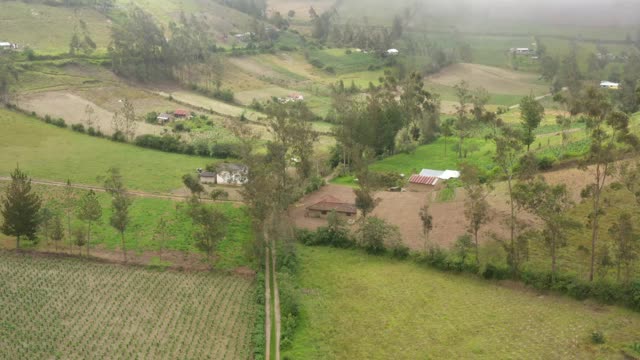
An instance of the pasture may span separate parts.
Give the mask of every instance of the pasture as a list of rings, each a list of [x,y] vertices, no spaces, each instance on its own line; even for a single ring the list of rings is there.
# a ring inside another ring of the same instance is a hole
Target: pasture
[[[293,358],[316,359],[444,359],[459,358],[492,359],[501,358],[624,359],[623,353],[638,356],[631,347],[640,339],[640,315],[624,309],[585,302],[581,303],[564,297],[536,293],[510,284],[500,285],[458,275],[442,273],[412,263],[371,256],[359,251],[300,247],[301,269],[297,277],[301,307],[300,323],[291,348],[282,354]],[[594,346],[591,341],[591,333],[602,330],[607,344]]]
[[[181,176],[217,160],[209,158],[166,153],[137,147],[133,145],[115,143],[106,139],[94,138],[87,135],[75,133],[67,129],[61,129],[44,123],[34,118],[6,110],[0,108],[0,176],[7,176],[18,165],[27,171],[33,178],[60,181],[70,180],[75,183],[88,184],[99,184],[96,178],[105,174],[110,167],[119,167],[130,189],[156,192],[169,192],[182,186]]]
[[[249,359],[252,353],[251,334],[255,319],[254,283],[251,279],[219,273],[179,272],[165,272],[65,258],[49,257],[33,254],[19,254],[0,252],[0,346],[3,358],[12,359],[60,358],[72,359],[93,358],[130,358]]]
[[[0,13],[0,40],[16,43],[21,47],[30,47],[39,53],[52,54],[67,53],[69,49],[69,43],[74,31],[74,27],[79,27],[79,20],[81,19],[86,22],[92,38],[99,50],[106,50],[110,40],[110,20],[93,9],[83,8],[75,10],[70,8],[59,6],[51,6],[35,3],[27,3],[19,1],[3,1]]]

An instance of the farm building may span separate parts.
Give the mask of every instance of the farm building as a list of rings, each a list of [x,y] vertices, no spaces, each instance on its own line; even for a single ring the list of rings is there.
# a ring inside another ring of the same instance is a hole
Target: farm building
[[[387,55],[391,56],[395,56],[399,55],[399,50],[392,48],[393,49],[388,49],[387,51]]]
[[[245,184],[247,181],[248,171],[248,167],[244,165],[228,163],[224,163],[217,166],[216,171],[216,184],[223,185],[230,185],[237,186]]]
[[[305,214],[307,217],[320,218],[325,218],[332,212],[344,217],[355,217],[357,214],[357,209],[354,204],[346,203],[332,196],[328,196],[321,201],[306,208]]]
[[[200,182],[203,184],[216,184],[217,182],[217,176],[215,172],[200,172],[199,174]]]
[[[443,170],[445,171],[438,170],[424,169],[418,174],[412,175],[409,180],[408,190],[415,192],[428,192],[435,191],[441,188],[445,181],[448,180],[460,177],[460,172],[453,170]]]
[[[159,124],[164,124],[170,122],[171,118],[172,117],[168,114],[164,113],[160,114],[159,114],[156,119]]]
[[[9,42],[0,41],[0,50],[6,50],[17,49],[17,44],[16,44]]]
[[[185,118],[189,116],[189,111],[187,110],[182,109],[178,109],[174,111],[173,115],[178,118]]]
[[[510,51],[512,54],[521,55],[531,55],[535,54],[535,51],[529,48],[511,48]]]
[[[607,81],[601,81],[600,86],[601,88],[608,89],[617,90],[620,88],[620,84],[618,83]]]

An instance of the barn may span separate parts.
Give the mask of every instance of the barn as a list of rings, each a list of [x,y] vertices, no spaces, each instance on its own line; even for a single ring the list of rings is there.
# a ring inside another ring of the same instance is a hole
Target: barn
[[[344,202],[332,196],[329,196],[324,198],[319,202],[307,207],[305,215],[308,217],[319,218],[326,218],[330,213],[334,212],[339,215],[343,217],[350,218],[355,218],[357,214],[357,207],[353,204]]]

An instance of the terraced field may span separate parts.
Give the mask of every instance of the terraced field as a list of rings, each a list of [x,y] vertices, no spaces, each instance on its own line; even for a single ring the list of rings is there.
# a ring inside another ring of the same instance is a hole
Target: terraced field
[[[252,351],[250,332],[254,325],[254,282],[250,279],[222,274],[161,272],[61,258],[53,258],[0,252],[0,359],[37,359],[54,358],[77,359],[97,358],[126,359],[144,358],[149,359],[250,359]]]

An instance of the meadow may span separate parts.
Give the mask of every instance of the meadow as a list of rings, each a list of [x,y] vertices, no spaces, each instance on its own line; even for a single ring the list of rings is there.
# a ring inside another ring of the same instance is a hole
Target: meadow
[[[133,145],[116,143],[106,139],[94,138],[87,135],[75,133],[68,129],[60,129],[29,116],[6,110],[0,108],[0,176],[8,176],[17,164],[33,178],[60,181],[70,180],[75,183],[88,184],[100,184],[96,177],[104,176],[110,167],[119,167],[128,187],[135,190],[143,190],[153,192],[169,192],[182,186],[181,176],[216,161],[215,159],[166,153],[137,147]]]
[[[250,359],[253,349],[250,339],[255,319],[254,283],[252,279],[218,273],[182,272],[164,272],[107,264],[94,263],[76,259],[0,252],[0,347],[2,351],[0,358],[13,359],[59,358],[72,359],[98,358],[127,359],[139,358],[244,359]]]
[[[632,349],[640,336],[640,315],[621,308],[578,302],[567,298],[525,290],[514,284],[497,284],[463,276],[438,272],[412,263],[371,256],[355,250],[299,247],[301,268],[297,278],[301,309],[300,321],[291,349],[282,354],[291,358],[316,359],[353,359],[357,358],[378,359],[440,359],[463,358],[485,359],[510,358],[614,359],[640,355]],[[593,331],[602,331],[607,343],[600,345],[592,344],[591,337]]]
[[[99,50],[106,50],[110,40],[110,21],[103,15],[92,9],[75,9],[59,6],[50,6],[34,3],[28,3],[17,1],[3,1],[0,13],[0,41],[5,41],[16,43],[21,47],[29,47],[42,54],[51,54],[68,53],[69,45],[75,27],[79,27],[79,20],[81,19],[86,22],[92,38]]]

